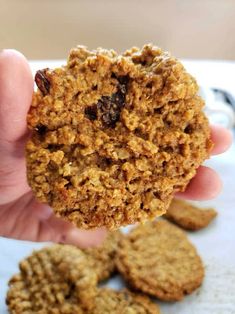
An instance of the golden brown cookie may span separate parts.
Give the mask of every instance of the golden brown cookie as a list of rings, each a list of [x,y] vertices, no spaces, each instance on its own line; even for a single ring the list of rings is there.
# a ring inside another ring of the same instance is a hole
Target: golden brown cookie
[[[212,208],[201,209],[189,203],[182,200],[177,199],[173,199],[173,200],[164,217],[178,225],[183,228],[189,230],[198,230],[204,228],[209,225],[210,222],[217,216],[217,212]]]
[[[185,232],[166,221],[160,221],[154,222],[139,226],[130,232],[127,237],[122,239],[116,260],[118,269],[130,285],[134,288],[163,300],[170,301],[174,301],[181,300],[185,294],[189,294],[201,285],[204,275],[204,268],[200,257],[199,257],[195,248],[188,240]]]
[[[90,248],[83,250],[89,259],[92,268],[96,273],[98,277],[98,281],[102,281],[108,279],[110,276],[116,269],[115,259],[119,241],[120,241],[123,236],[121,232],[120,231],[116,231],[114,232],[110,232],[107,236],[103,244],[98,247]]]
[[[82,308],[87,313],[94,305],[94,299],[96,292],[97,276],[87,265],[87,258],[80,250],[74,247],[66,245],[53,245],[34,252],[27,258],[20,263],[20,273],[12,277],[9,283],[9,289],[6,301],[10,313],[15,314],[30,314],[34,313],[41,314],[83,314]]]
[[[38,89],[34,96],[27,120],[32,136],[27,145],[26,152],[28,181],[37,199],[50,205],[58,216],[66,218],[79,227],[86,229],[105,226],[111,229],[156,217],[164,213],[169,205],[175,191],[183,191],[191,178],[195,175],[197,167],[208,157],[212,144],[207,119],[202,110],[204,104],[202,99],[197,95],[198,87],[194,78],[186,72],[182,64],[168,53],[153,45],[146,45],[141,49],[133,48],[120,55],[112,50],[99,49],[89,52],[83,45],[71,50],[66,65],[55,70],[45,69],[37,72],[35,79]]]
[[[98,293],[95,299],[95,306],[93,310],[89,314],[144,314],[160,314],[160,310],[158,306],[154,303],[150,301],[150,299],[146,296],[138,294],[135,294],[127,290],[118,291],[102,288],[104,289],[99,289]]]

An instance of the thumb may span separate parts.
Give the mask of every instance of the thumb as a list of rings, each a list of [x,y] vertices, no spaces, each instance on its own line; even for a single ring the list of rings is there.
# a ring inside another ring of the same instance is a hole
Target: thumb
[[[0,203],[5,204],[3,203],[11,202],[25,193],[29,190],[26,179],[26,174],[24,152],[25,141],[27,136],[27,129],[26,118],[31,102],[33,90],[33,80],[29,66],[24,56],[18,52],[13,50],[5,50],[0,53],[0,157],[0,190],[1,198]]]
[[[20,53],[14,50],[3,50],[0,54],[0,147],[5,145],[8,147],[10,143],[13,143],[21,139],[27,133],[26,116],[30,106],[33,92],[33,79],[29,65],[25,57]]]

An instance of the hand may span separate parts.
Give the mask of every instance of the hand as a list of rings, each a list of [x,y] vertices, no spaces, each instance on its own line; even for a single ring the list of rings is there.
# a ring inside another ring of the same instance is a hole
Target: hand
[[[26,116],[30,106],[33,90],[33,79],[27,60],[19,53],[12,50],[5,50],[0,55],[0,236],[24,240],[39,241],[49,241],[67,243],[73,244],[82,247],[97,245],[105,238],[105,230],[87,231],[81,231],[62,219],[56,218],[49,206],[38,203],[34,197],[26,181],[25,160],[24,155],[25,145],[28,135],[26,124]]]
[[[0,55],[0,235],[2,236],[25,240],[40,241],[48,241],[69,243],[84,247],[98,244],[105,237],[105,231],[101,229],[94,231],[82,231],[72,226],[70,223],[55,217],[50,208],[46,205],[37,202],[27,184],[26,177],[24,151],[28,133],[26,123],[26,116],[30,106],[33,90],[33,78],[28,64],[25,58],[18,52],[11,50],[5,50]],[[200,167],[197,174],[188,187],[186,191],[181,197],[203,199],[215,197],[221,188],[221,184],[219,179],[215,172],[209,168],[204,167]],[[213,151],[214,155],[220,153],[226,150],[230,144],[231,140],[231,134],[227,131],[221,128],[213,128],[212,129],[212,139],[215,144]]]
[[[222,188],[222,183],[219,176],[215,171],[208,167],[204,166],[200,166],[197,170],[197,174],[190,182],[187,187],[185,192],[181,193],[177,193],[177,197],[179,198],[195,200],[206,200],[215,198],[220,192]],[[232,142],[232,133],[220,126],[211,126],[211,139],[215,145],[212,150],[211,155],[215,155],[220,154],[226,151],[230,146]]]

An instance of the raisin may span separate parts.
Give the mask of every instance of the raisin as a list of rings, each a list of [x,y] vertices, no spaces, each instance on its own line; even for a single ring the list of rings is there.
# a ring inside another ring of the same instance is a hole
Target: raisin
[[[36,126],[35,129],[40,136],[46,135],[45,134],[47,130],[47,127],[44,125],[39,124],[39,125]]]
[[[127,90],[126,86],[127,82],[127,78],[121,77],[121,82],[118,86],[117,92],[113,94],[109,97],[107,96],[103,96],[98,102],[97,107],[99,111],[101,119],[104,125],[110,127],[114,128],[117,122],[119,121],[122,108],[125,106],[125,95]]]
[[[136,136],[141,138],[145,140],[148,140],[148,135],[143,132],[140,128],[136,128],[134,131],[134,133]]]
[[[50,82],[47,78],[46,76],[46,72],[48,69],[48,68],[46,69],[40,70],[36,72],[35,79],[36,84],[41,92],[42,92],[43,96],[47,95],[49,93],[50,89]]]
[[[104,157],[101,157],[99,158],[97,163],[99,168],[103,170],[105,170],[105,169],[113,164],[112,159]]]
[[[187,125],[184,131],[186,134],[191,134],[193,130],[192,126],[190,124],[188,125]]]
[[[158,108],[154,108],[154,113],[158,114],[162,114],[162,109],[164,108],[160,107]]]
[[[119,83],[117,87],[117,92],[113,94],[110,96],[102,96],[98,103],[88,107],[85,110],[85,115],[86,115],[88,119],[93,120],[100,119],[103,124],[107,127],[115,128],[116,123],[120,118],[120,114],[122,109],[125,105],[125,96],[127,89],[126,84],[127,86],[128,78],[124,76],[120,77],[115,77]]]
[[[129,80],[129,77],[127,76],[118,76],[120,77],[116,77],[116,78],[120,84],[126,86]]]
[[[101,121],[102,121],[105,126],[111,127],[115,127],[117,121],[119,120],[120,116],[120,112],[125,103],[121,102],[120,102],[118,97],[116,94],[109,97],[105,96],[101,98],[98,102],[97,107],[99,111]]]
[[[97,105],[94,105],[90,106],[86,108],[85,109],[85,114],[89,120],[93,120],[92,121],[97,119]]]

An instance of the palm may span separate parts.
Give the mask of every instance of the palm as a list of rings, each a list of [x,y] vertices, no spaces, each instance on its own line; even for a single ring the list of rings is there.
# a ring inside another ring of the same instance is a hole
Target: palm
[[[32,75],[26,60],[22,55],[14,51],[7,50],[0,53],[0,236],[36,241],[48,241],[72,243],[81,246],[96,245],[104,238],[105,234],[104,230],[99,230],[91,232],[86,232],[78,230],[69,223],[61,220],[55,217],[48,206],[38,203],[35,199],[27,183],[24,153],[26,140],[29,135],[27,130],[26,121],[26,117],[31,101],[33,89],[33,82]]]
[[[35,198],[27,183],[26,176],[26,171],[24,153],[25,142],[27,136],[14,143],[16,153],[13,153],[12,149],[13,147],[12,143],[1,141],[1,154],[0,171],[1,175],[0,194],[2,196],[0,202],[0,218],[1,234],[7,237],[11,237],[19,239],[42,241],[48,241],[72,243],[84,246],[95,243],[94,233],[86,237],[86,233],[82,233],[78,231],[74,233],[74,229],[71,224],[55,217],[50,208],[46,205],[38,203]]]
[[[24,153],[25,143],[29,134],[26,125],[26,117],[31,101],[33,89],[33,79],[26,59],[21,55],[13,51],[3,51],[0,55],[0,167],[0,235],[20,239],[24,239],[36,241],[50,241],[71,243],[84,246],[97,244],[104,237],[104,231],[100,230],[94,231],[80,231],[67,222],[55,217],[49,207],[43,204],[39,204],[34,197],[27,183]],[[180,196],[186,198],[203,199],[214,197],[220,188],[220,182],[216,174],[210,168],[200,167],[198,174],[191,182],[186,192]],[[224,131],[213,129],[212,135],[215,145],[214,152],[219,153],[225,150],[229,145],[230,139],[230,135]]]
[[[18,151],[17,156],[15,156],[9,152],[7,148],[11,148],[11,144],[5,144],[5,149],[2,148],[0,170],[1,176],[0,195],[2,195],[0,202],[0,218],[1,234],[5,236],[10,236],[14,238],[27,239],[34,239],[40,241],[45,241],[52,238],[56,241],[62,241],[63,239],[59,237],[59,235],[63,236],[63,233],[54,233],[52,216],[50,210],[46,205],[40,204],[36,201],[30,189],[27,184],[26,177],[24,153],[23,147],[24,141],[23,139]]]
[[[22,144],[17,150],[17,155],[12,152],[12,143],[6,142],[1,142],[1,157],[0,170],[1,176],[0,195],[2,195],[0,202],[0,215],[1,233],[6,236],[18,237],[27,239],[26,235],[35,232],[37,235],[40,228],[41,219],[40,221],[38,214],[41,208],[41,213],[44,210],[43,205],[38,205],[32,194],[32,193],[27,185],[23,147],[23,140],[21,140]],[[21,222],[27,222],[26,224]]]

